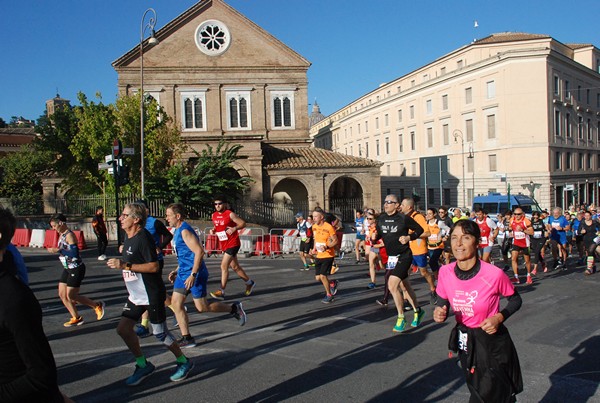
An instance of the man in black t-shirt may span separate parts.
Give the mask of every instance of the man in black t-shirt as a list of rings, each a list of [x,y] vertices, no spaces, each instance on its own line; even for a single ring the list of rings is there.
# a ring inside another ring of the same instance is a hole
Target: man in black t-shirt
[[[153,333],[157,339],[164,343],[177,359],[177,369],[170,379],[175,382],[185,379],[193,367],[193,363],[183,354],[175,339],[166,327],[166,314],[164,305],[166,291],[157,257],[155,242],[150,233],[144,228],[147,216],[146,208],[140,204],[133,203],[126,205],[119,219],[127,237],[123,244],[122,259],[109,259],[107,265],[111,268],[121,270],[129,295],[118,326],[117,331],[136,359],[135,372],[124,382],[129,386],[137,385],[152,373],[155,369],[154,365],[147,361],[140,347],[138,338],[133,328],[144,312],[148,311]]]

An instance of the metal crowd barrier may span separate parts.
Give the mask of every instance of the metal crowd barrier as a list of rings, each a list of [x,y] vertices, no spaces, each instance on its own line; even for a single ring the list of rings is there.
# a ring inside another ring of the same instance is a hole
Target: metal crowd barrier
[[[240,248],[239,253],[249,256],[253,255],[266,257],[269,253],[268,243],[265,243],[265,237],[264,230],[261,228],[248,227],[237,231],[240,239]],[[219,254],[223,252],[220,248],[220,243],[216,234],[210,234],[210,231],[214,229],[214,227],[207,227],[204,231],[203,236],[205,241],[204,244],[204,248],[208,256]]]
[[[269,231],[269,255],[271,258],[279,256],[283,257],[284,254],[291,254],[299,251],[300,239],[298,236],[299,232],[297,229],[281,228],[274,228]]]

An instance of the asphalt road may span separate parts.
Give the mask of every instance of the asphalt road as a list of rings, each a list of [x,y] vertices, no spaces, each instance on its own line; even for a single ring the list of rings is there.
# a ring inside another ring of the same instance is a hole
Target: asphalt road
[[[68,315],[56,293],[60,262],[44,250],[23,248],[22,252],[30,269],[31,286],[43,308],[45,329],[59,369],[59,383],[63,392],[78,402],[277,402],[281,401],[376,402],[467,402],[469,395],[455,360],[448,359],[447,340],[454,320],[439,325],[433,322],[428,290],[420,275],[411,275],[412,283],[426,312],[422,326],[399,335],[392,333],[396,311],[380,308],[374,301],[382,295],[383,276],[379,277],[377,290],[367,290],[367,265],[344,259],[336,278],[340,280],[339,292],[333,304],[321,304],[323,291],[310,272],[299,271],[300,261],[291,255],[275,259],[254,257],[241,260],[242,265],[257,283],[254,295],[243,297],[244,283],[232,273],[228,289],[228,299],[242,299],[248,314],[248,324],[242,328],[229,315],[199,314],[189,301],[191,330],[199,346],[183,350],[196,364],[188,380],[174,384],[168,380],[174,369],[174,357],[153,336],[141,340],[146,356],[157,366],[156,372],[137,387],[126,387],[123,380],[133,372],[134,360],[115,330],[127,294],[122,278],[99,261],[93,248],[82,252],[88,271],[80,293],[107,302],[107,312],[104,320],[96,321],[93,312],[85,306],[80,310],[87,323],[79,327],[63,328]],[[537,275],[533,285],[519,285],[524,302],[521,310],[508,320],[507,324],[519,353],[525,386],[519,402],[600,402],[598,387],[600,379],[600,274],[585,277],[581,266],[569,270]],[[212,257],[207,259],[210,274],[209,290],[218,288],[220,258]],[[175,257],[167,256],[165,273],[175,265]],[[172,316],[169,312],[168,324],[172,325]]]

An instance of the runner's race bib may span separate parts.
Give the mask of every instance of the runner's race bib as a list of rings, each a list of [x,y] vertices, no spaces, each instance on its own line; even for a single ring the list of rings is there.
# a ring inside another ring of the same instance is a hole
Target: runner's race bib
[[[228,240],[228,236],[226,232],[224,231],[218,231],[220,232],[216,232],[216,236],[217,235],[219,240],[221,241],[225,241]]]
[[[482,236],[480,240],[480,245],[487,245],[488,243],[488,238],[484,236]]]
[[[396,267],[398,260],[398,256],[389,256],[388,259],[386,266],[386,270],[392,270]]]
[[[437,243],[438,239],[438,234],[431,234],[428,238],[431,244],[432,243]]]
[[[556,222],[552,222],[551,226],[553,227],[551,228],[558,229],[560,227],[560,223],[555,221]]]
[[[534,231],[533,237],[537,239],[542,238],[542,231]]]
[[[68,265],[66,256],[61,256],[63,255],[59,256],[59,259],[61,263],[65,269],[68,269]]]
[[[514,234],[514,238],[517,239],[525,239],[525,233],[520,231],[515,231]]]
[[[464,333],[460,330],[458,330],[458,336],[459,334],[458,341],[458,348],[466,353],[467,351],[468,334],[466,333]]]
[[[138,279],[137,274],[129,270],[124,270],[122,271],[124,280],[126,282],[136,281]]]
[[[327,248],[326,245],[326,243],[317,242],[315,245],[315,249],[319,252],[325,252]]]

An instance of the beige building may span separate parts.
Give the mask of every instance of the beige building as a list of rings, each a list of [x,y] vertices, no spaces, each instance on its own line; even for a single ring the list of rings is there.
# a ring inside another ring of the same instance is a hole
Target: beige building
[[[373,176],[378,177],[380,164],[376,162],[314,149],[308,133],[309,128],[307,90],[307,71],[311,63],[221,0],[201,0],[155,33],[159,43],[151,48],[145,40],[143,59],[144,92],[152,96],[180,125],[184,141],[196,150],[204,149],[207,144],[216,145],[221,139],[244,145],[236,168],[240,175],[254,178],[254,183],[247,197],[253,200],[276,201],[313,207],[317,205],[334,208],[338,200],[358,188],[356,194],[367,204],[379,204],[380,191],[378,179],[376,187],[371,185]],[[138,92],[140,87],[140,50],[138,45],[113,63],[118,74],[118,87],[120,95],[129,95]]]
[[[430,205],[444,204],[470,206],[474,195],[485,194],[491,191],[505,193],[509,184],[512,192],[534,195],[542,207],[588,202],[598,204],[598,193],[600,166],[600,51],[593,44],[564,44],[548,36],[522,33],[498,33],[469,44],[366,94],[312,126],[311,133],[316,145],[350,155],[375,159],[381,162],[381,192],[408,196],[414,193]]]

